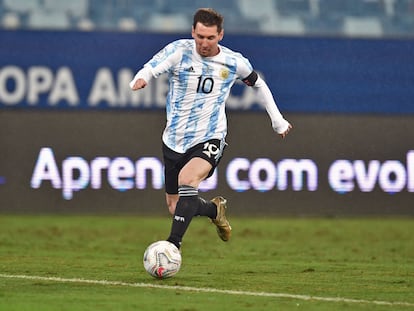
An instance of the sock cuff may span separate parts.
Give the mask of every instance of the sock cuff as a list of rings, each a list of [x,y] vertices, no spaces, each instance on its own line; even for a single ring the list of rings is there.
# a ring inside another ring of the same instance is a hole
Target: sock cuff
[[[180,185],[178,188],[178,193],[180,197],[187,197],[194,196],[198,196],[198,189],[191,186],[185,185]]]

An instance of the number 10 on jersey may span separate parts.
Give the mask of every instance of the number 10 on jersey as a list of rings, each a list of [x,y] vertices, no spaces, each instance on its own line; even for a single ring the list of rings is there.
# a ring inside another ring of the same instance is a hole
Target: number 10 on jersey
[[[207,77],[199,76],[198,78],[197,93],[203,93],[208,94],[212,92],[214,84],[214,81],[212,77]]]

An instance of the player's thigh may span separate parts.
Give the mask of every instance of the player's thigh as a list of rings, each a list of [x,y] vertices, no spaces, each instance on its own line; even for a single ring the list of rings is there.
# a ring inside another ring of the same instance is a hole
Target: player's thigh
[[[198,157],[193,157],[187,162],[181,170],[178,177],[178,185],[188,185],[197,188],[202,181],[207,178],[210,172],[213,167],[208,161],[202,158]]]

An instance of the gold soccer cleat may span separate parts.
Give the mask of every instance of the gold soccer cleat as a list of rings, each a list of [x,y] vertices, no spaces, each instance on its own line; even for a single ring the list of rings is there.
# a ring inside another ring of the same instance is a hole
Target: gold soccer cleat
[[[226,205],[227,200],[220,196],[214,198],[210,201],[213,202],[217,207],[217,214],[216,218],[211,220],[213,224],[215,224],[217,228],[216,229],[219,236],[223,241],[228,241],[230,238],[232,229],[227,219],[226,218],[225,214],[227,206]]]

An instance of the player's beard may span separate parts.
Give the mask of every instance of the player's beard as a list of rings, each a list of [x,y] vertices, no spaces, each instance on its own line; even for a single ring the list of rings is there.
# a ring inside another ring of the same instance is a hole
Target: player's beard
[[[201,55],[204,56],[210,56],[210,52],[209,49],[203,49]]]
[[[198,51],[199,54],[203,57],[211,57],[216,55],[219,53],[213,53],[213,48],[211,47],[205,47],[199,46]]]
[[[210,56],[211,50],[210,48],[206,47],[202,47],[200,46],[198,50],[198,52],[201,56],[206,57]]]

